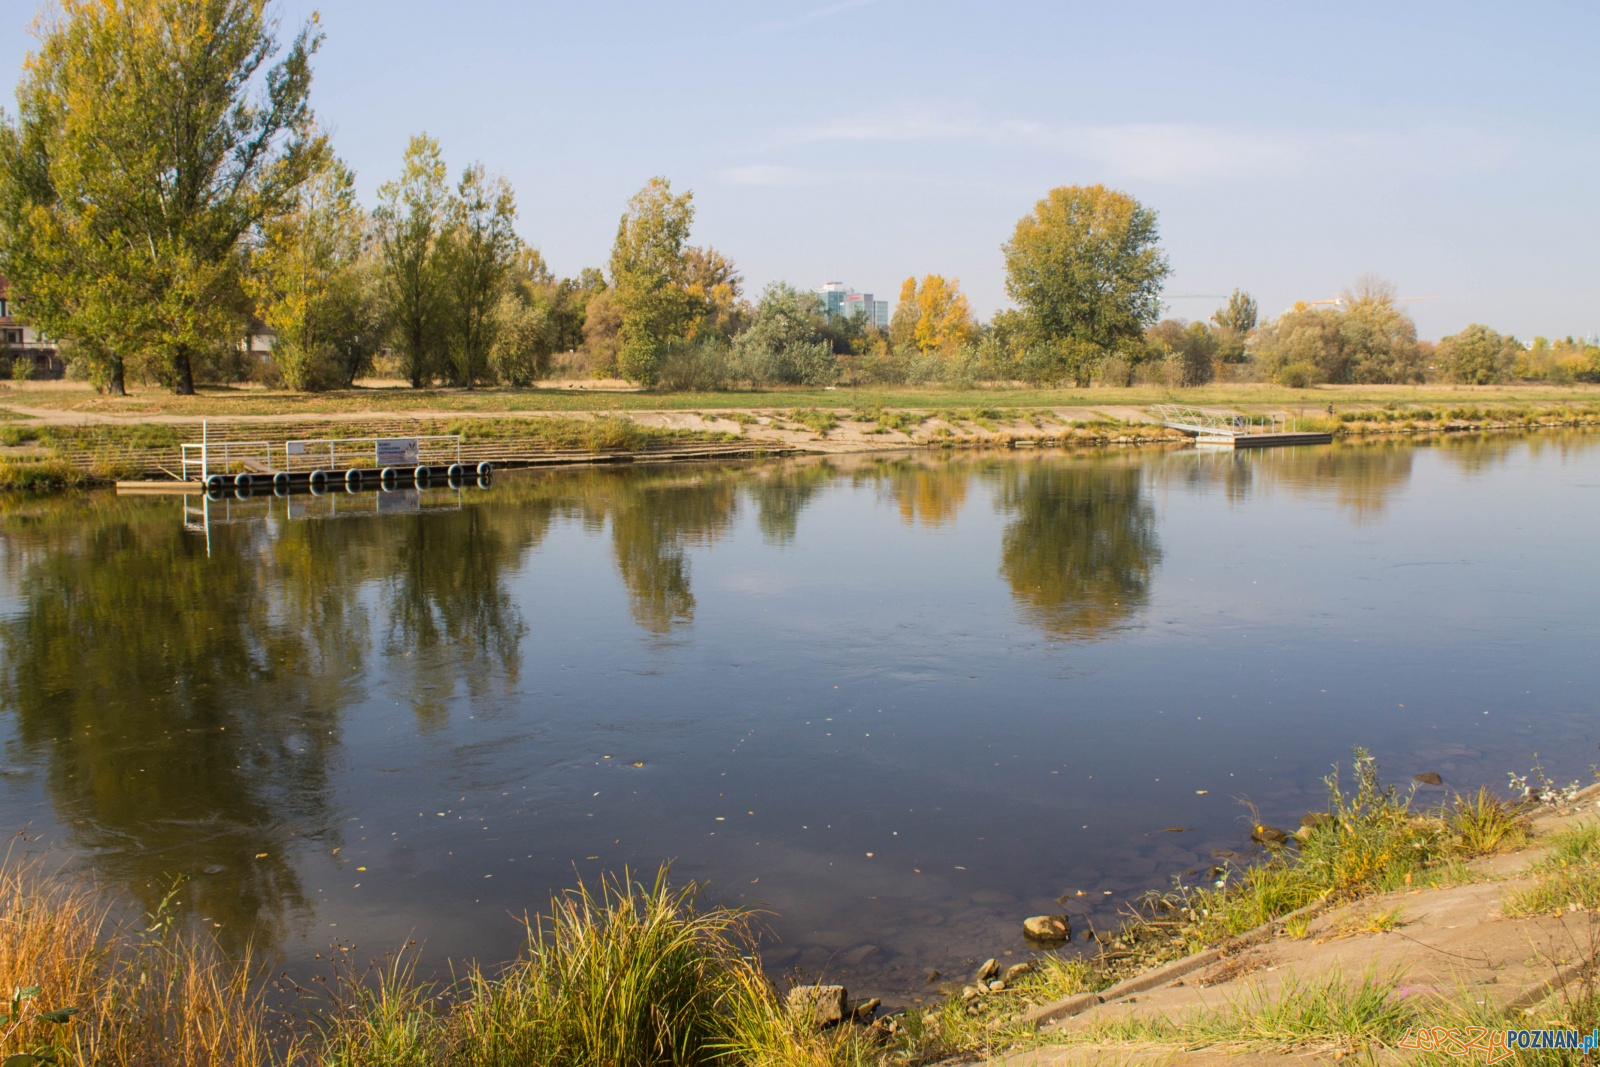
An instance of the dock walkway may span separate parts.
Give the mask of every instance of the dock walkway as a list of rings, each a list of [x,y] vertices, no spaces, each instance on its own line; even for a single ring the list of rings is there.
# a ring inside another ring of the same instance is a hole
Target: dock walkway
[[[1194,437],[1197,444],[1236,448],[1261,448],[1332,443],[1332,432],[1299,431],[1288,429],[1289,421],[1286,417],[1275,417],[1269,425],[1256,424],[1250,417],[1234,412],[1173,405],[1155,405],[1150,410],[1152,416],[1163,425]]]

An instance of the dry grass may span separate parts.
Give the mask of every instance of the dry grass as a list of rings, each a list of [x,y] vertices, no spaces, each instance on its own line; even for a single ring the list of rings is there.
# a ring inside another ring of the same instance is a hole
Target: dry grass
[[[107,903],[83,885],[45,871],[38,862],[19,862],[8,857],[0,872],[0,989],[38,989],[23,1006],[21,1023],[6,1031],[0,1049],[5,1055],[31,1054],[54,1045],[68,1062],[116,1067],[157,1064],[179,1067],[266,1063],[273,1060],[267,1013],[249,961],[228,960],[208,937],[175,932],[158,916],[150,924],[137,924],[117,918]],[[50,1022],[50,1011],[77,1009],[64,1023]]]

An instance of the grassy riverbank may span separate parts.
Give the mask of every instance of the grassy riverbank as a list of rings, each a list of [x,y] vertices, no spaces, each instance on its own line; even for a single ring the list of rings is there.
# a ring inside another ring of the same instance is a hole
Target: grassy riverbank
[[[213,442],[459,434],[466,448],[501,465],[625,457],[718,447],[726,450],[841,452],[913,448],[978,449],[1184,443],[1184,434],[1160,425],[1147,405],[1155,400],[1203,403],[1245,413],[1254,423],[1329,433],[1340,439],[1600,427],[1600,390],[1439,389],[1349,388],[1306,410],[1303,395],[1284,397],[1277,387],[1235,386],[1170,395],[1146,389],[1094,390],[1081,394],[1018,390],[959,392],[923,389],[857,396],[847,391],[782,391],[758,394],[650,394],[541,390],[495,393],[359,389],[338,395],[204,394],[200,397],[106,398],[80,391],[27,390],[7,409],[0,393],[0,479],[0,489],[51,489],[145,477],[164,478],[177,467],[178,445],[196,440],[199,420],[207,418]],[[590,410],[531,412],[546,401],[572,401]],[[764,406],[728,406],[742,400]]]
[[[1398,973],[1337,974],[1183,1018],[1116,1017],[1064,1035],[1039,1037],[1027,1020],[1028,1009],[1123,982],[1131,975],[1268,926],[1269,935],[1309,944],[1314,920],[1323,922],[1328,941],[1405,926],[1399,908],[1361,911],[1354,925],[1336,909],[1394,893],[1426,893],[1483,879],[1475,863],[1529,846],[1538,799],[1513,804],[1482,790],[1424,809],[1414,794],[1381,785],[1374,762],[1358,751],[1350,781],[1330,776],[1328,810],[1310,814],[1297,838],[1257,826],[1267,852],[1253,865],[1226,859],[1205,886],[1152,894],[1087,957],[1041,953],[1026,966],[973,979],[934,1008],[817,1032],[796,1021],[760,967],[747,914],[696,907],[692,892],[671,888],[664,875],[649,886],[617,881],[563,895],[529,928],[526,953],[497,971],[469,964],[449,983],[420,982],[405,957],[363,970],[335,961],[324,978],[276,1005],[252,962],[226,959],[205,932],[176,929],[164,913],[129,922],[78,882],[12,861],[0,873],[0,985],[24,991],[0,1037],[0,1055],[58,1055],[61,1063],[368,1067],[544,1065],[822,1067],[931,1063],[945,1056],[1109,1046],[1362,1049],[1392,1048],[1417,1025],[1527,1027],[1529,1016],[1461,988],[1448,997],[1403,997]],[[1600,908],[1600,823],[1576,822],[1549,836],[1503,907],[1507,917],[1586,912],[1592,925]],[[1600,1022],[1600,1003],[1592,965],[1572,984],[1530,1004],[1540,1023],[1586,1029]]]
[[[756,391],[672,392],[567,387],[564,383],[529,389],[420,389],[382,385],[323,393],[301,394],[255,388],[203,388],[195,396],[177,396],[153,387],[138,388],[128,397],[101,396],[84,386],[44,382],[0,389],[0,409],[24,408],[70,415],[102,415],[131,419],[160,416],[221,418],[245,416],[357,415],[375,412],[471,413],[784,410],[872,407],[928,411],[952,408],[1020,408],[1134,406],[1167,403],[1255,410],[1268,407],[1313,415],[1333,404],[1337,410],[1415,405],[1428,407],[1511,406],[1534,408],[1573,406],[1600,412],[1600,386],[1524,384],[1480,386],[1454,385],[1340,385],[1297,390],[1270,383],[1224,383],[1178,390],[1152,386],[1043,389],[1016,387],[961,389],[938,387],[890,387],[780,388]],[[32,417],[12,411],[10,418]]]

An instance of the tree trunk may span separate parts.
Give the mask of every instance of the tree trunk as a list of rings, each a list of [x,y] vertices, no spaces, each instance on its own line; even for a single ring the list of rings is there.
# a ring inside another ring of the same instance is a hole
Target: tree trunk
[[[108,395],[120,397],[127,396],[125,381],[125,369],[123,359],[119,356],[113,356],[110,361],[110,374],[106,389]]]
[[[191,358],[187,347],[180,347],[175,354],[175,360],[178,379],[174,389],[176,395],[193,396],[195,392]]]

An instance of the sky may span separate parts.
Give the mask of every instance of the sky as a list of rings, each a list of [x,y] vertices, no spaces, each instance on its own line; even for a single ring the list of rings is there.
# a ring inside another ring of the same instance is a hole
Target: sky
[[[713,244],[738,262],[750,296],[775,279],[809,288],[834,279],[892,301],[907,275],[956,276],[981,318],[1007,305],[1001,247],[1018,221],[1054,186],[1105,183],[1155,209],[1173,270],[1166,289],[1169,316],[1204,319],[1238,286],[1273,316],[1299,300],[1329,299],[1369,272],[1393,282],[1424,337],[1437,338],[1477,321],[1523,338],[1600,333],[1600,3],[1137,3],[953,3],[931,0],[668,3],[493,0],[275,0],[285,36],[318,10],[327,37],[316,60],[313,105],[371,205],[378,185],[397,174],[408,137],[423,130],[439,139],[454,172],[476,160],[515,185],[521,233],[561,275],[604,264],[627,198],[656,174],[695,194],[694,244]],[[21,74],[35,2],[0,0],[0,68]]]

